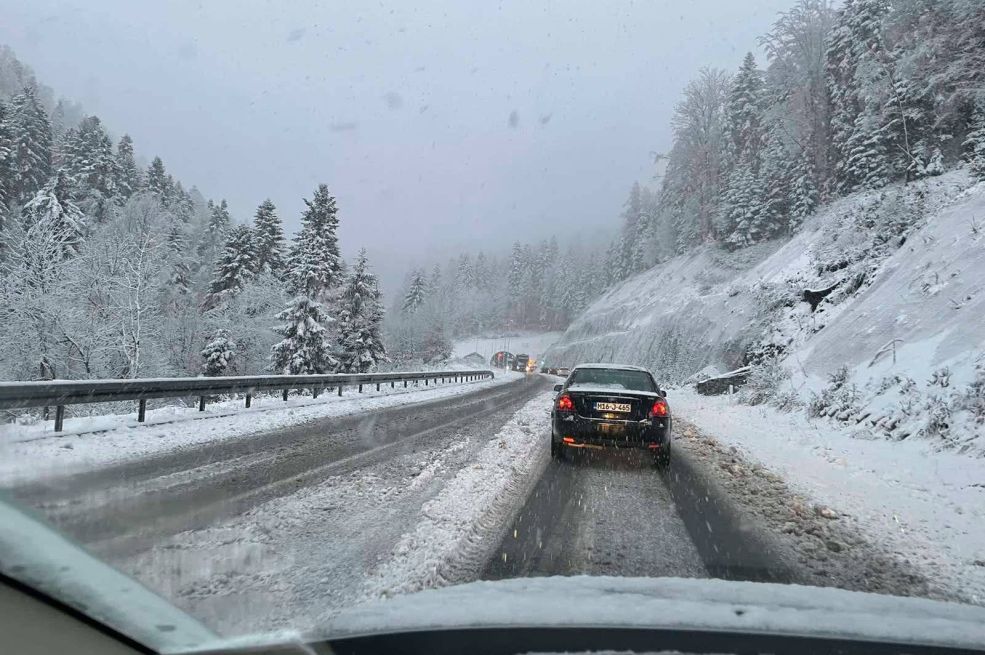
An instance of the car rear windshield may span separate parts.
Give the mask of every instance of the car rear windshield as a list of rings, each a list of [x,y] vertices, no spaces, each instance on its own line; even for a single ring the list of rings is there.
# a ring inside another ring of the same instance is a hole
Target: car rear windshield
[[[586,369],[577,369],[571,373],[569,380],[569,387],[577,385],[609,387],[616,389],[652,392],[657,390],[652,378],[647,372],[641,371],[617,369],[602,369],[588,368]]]

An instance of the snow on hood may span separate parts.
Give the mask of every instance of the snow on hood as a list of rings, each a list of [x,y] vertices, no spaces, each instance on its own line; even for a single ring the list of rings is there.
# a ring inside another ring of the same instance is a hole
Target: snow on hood
[[[923,599],[897,597],[836,589],[766,583],[674,578],[628,578],[580,576],[518,579],[475,583],[430,590],[354,607],[330,620],[321,634],[332,638],[413,630],[491,627],[629,627],[779,633],[976,648],[985,642],[985,608]]]

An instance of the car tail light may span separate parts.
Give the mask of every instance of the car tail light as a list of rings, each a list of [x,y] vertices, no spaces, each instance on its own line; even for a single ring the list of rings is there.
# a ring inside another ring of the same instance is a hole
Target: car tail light
[[[563,394],[556,400],[556,410],[560,412],[574,412],[575,410],[574,404],[572,398],[567,394]]]
[[[667,403],[664,399],[657,399],[650,410],[649,417],[664,418],[668,416],[669,410]]]

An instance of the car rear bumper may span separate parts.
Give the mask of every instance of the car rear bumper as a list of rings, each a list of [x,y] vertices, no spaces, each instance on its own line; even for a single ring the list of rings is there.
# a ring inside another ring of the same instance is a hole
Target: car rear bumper
[[[603,421],[583,418],[578,416],[572,418],[562,415],[555,417],[552,423],[552,439],[556,442],[572,447],[593,448],[630,448],[658,450],[671,441],[671,418],[659,419],[649,423]]]

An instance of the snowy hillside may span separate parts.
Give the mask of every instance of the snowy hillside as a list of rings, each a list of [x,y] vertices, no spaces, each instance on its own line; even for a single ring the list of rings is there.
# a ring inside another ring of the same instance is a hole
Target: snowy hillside
[[[803,406],[810,415],[825,416],[899,439],[914,435],[938,438],[945,447],[968,448],[983,428],[985,374],[985,185],[973,186],[963,170],[912,184],[854,194],[825,207],[788,241],[775,241],[730,253],[711,246],[672,259],[616,286],[579,317],[547,354],[547,361],[564,366],[592,360],[645,364],[671,384],[753,363],[752,379],[742,394],[749,403],[769,402],[787,408]]]

